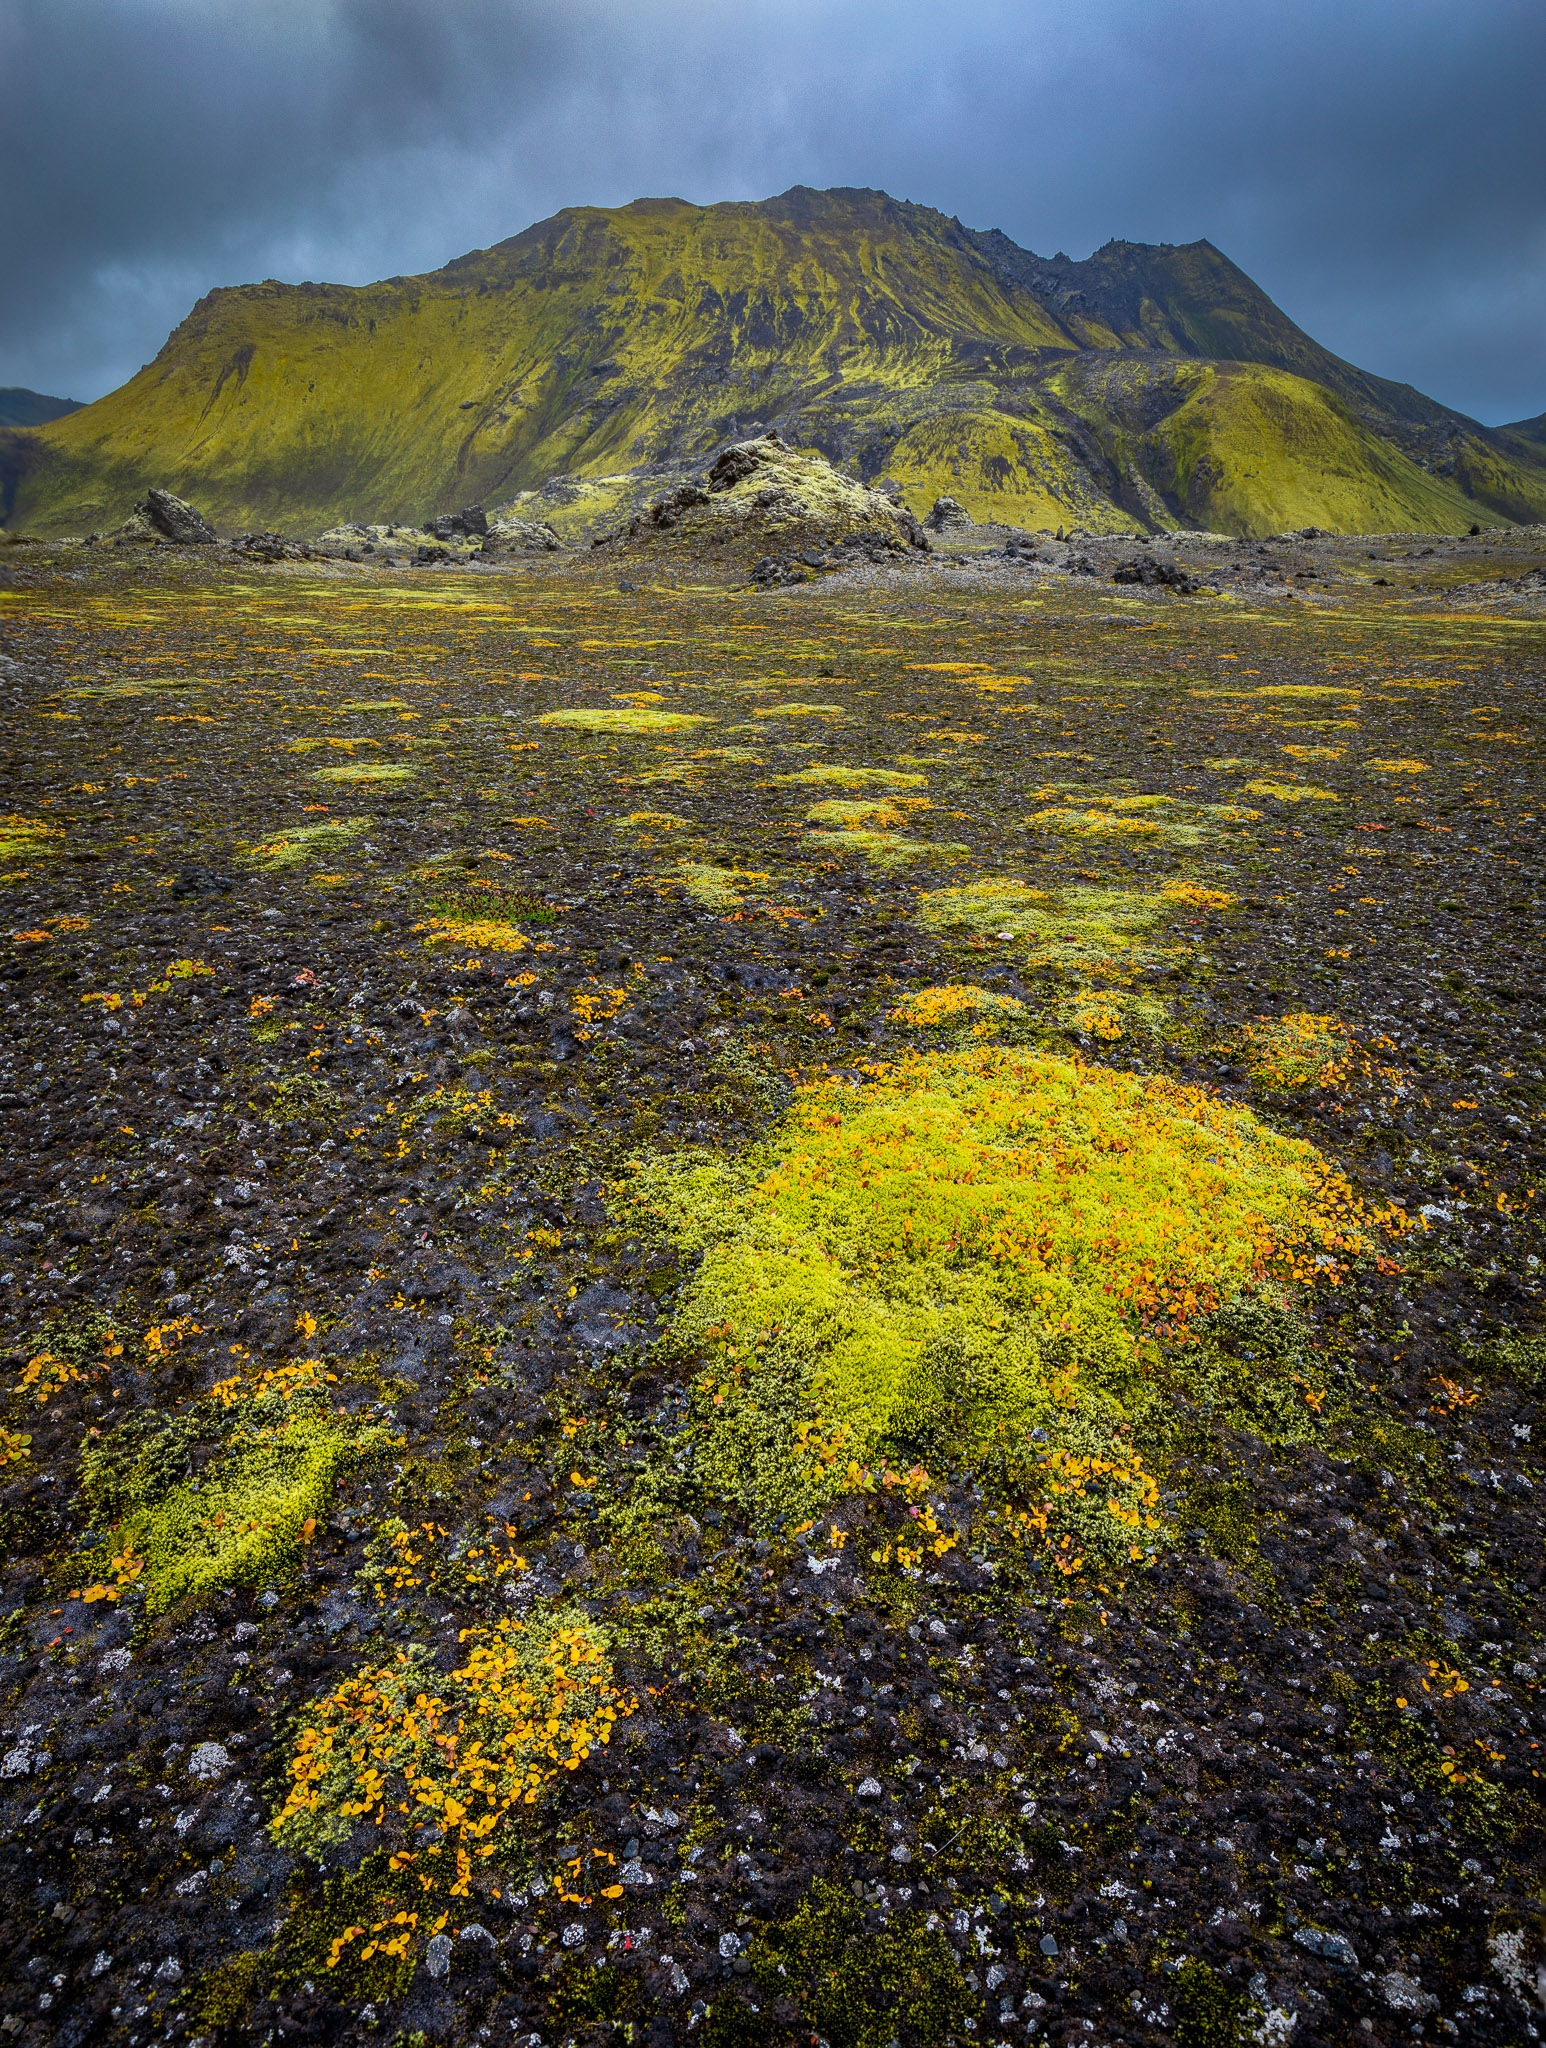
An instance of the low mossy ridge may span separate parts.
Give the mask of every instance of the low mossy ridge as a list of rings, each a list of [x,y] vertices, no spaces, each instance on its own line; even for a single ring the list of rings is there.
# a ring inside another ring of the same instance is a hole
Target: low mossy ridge
[[[130,1584],[144,1588],[148,1611],[155,1615],[180,1600],[201,1601],[221,1586],[260,1583],[288,1571],[302,1542],[325,1514],[335,1480],[345,1466],[391,1442],[388,1431],[332,1410],[328,1390],[333,1379],[315,1359],[261,1373],[252,1381],[236,1375],[177,1417],[132,1416],[82,1451],[82,1492],[96,1514],[114,1526],[96,1561],[116,1582],[87,1591],[113,1599]],[[208,1453],[196,1478],[191,1467],[200,1446]]]
[[[830,1074],[800,1089],[779,1132],[738,1159],[689,1152],[639,1161],[630,1183],[633,1206],[702,1261],[678,1302],[668,1341],[695,1358],[703,1473],[763,1516],[841,1489],[880,1459],[1032,1456],[1044,1468],[1063,1458],[1105,1457],[1144,1415],[1162,1378],[1207,1377],[1197,1326],[1247,1287],[1299,1287],[1370,1246],[1378,1221],[1311,1145],[1274,1133],[1242,1108],[1197,1089],[1013,1047],[980,1045],[868,1069],[864,1085]]]
[[[1262,534],[1310,524],[1340,530],[1464,530],[1477,511],[1528,521],[1546,512],[1546,468],[1529,438],[1486,429],[1355,370],[1316,346],[1214,250],[1111,246],[1049,290],[1044,259],[878,191],[796,189],[773,199],[698,207],[677,201],[571,208],[431,273],[359,286],[259,284],[209,293],[127,385],[72,414],[30,430],[12,521],[35,532],[82,532],[117,522],[155,474],[228,529],[276,526],[317,532],[362,515],[420,521],[450,503],[480,502],[553,523],[570,541],[599,533],[660,495],[661,468],[716,445],[730,410],[752,408],[874,476],[888,471],[918,515],[945,491],[980,519],[1114,531],[1188,524]],[[1450,477],[1430,475],[1407,453],[1414,408],[1454,455]],[[1174,273],[1201,253],[1208,260],[1173,302]]]

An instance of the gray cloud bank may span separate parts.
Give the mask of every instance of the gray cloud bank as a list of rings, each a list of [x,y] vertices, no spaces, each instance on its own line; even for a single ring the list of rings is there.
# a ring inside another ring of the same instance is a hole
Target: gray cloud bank
[[[90,399],[126,379],[205,289],[269,276],[357,282],[430,268],[565,206],[671,193],[697,201],[766,196],[795,183],[877,185],[1049,253],[1082,255],[1107,238],[1215,241],[1319,340],[1370,370],[1407,381],[1491,423],[1546,408],[1546,6],[1520,0],[1079,0],[408,0],[0,0],[0,382]]]

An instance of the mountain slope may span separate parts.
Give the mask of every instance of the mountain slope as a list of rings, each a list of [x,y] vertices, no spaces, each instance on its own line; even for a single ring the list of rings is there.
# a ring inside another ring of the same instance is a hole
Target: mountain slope
[[[264,284],[214,292],[199,302],[154,360],[117,392],[0,450],[16,498],[11,522],[57,533],[112,524],[150,480],[196,500],[223,526],[278,525],[312,531],[349,516],[419,520],[446,504],[507,499],[561,472],[592,480],[655,465],[666,475],[730,437],[768,424],[873,478],[889,470],[918,511],[946,490],[984,518],[1108,527],[1222,523],[1257,532],[1292,523],[1451,529],[1478,517],[1546,517],[1546,456],[1516,431],[1508,440],[1329,356],[1207,242],[1176,250],[1113,242],[1083,264],[1042,259],[928,209],[869,191],[795,189],[775,200],[696,207],[671,198],[568,211],[434,273],[361,287]]]

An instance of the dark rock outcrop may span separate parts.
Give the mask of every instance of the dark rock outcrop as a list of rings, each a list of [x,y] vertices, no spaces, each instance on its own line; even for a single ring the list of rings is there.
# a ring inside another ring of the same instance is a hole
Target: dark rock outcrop
[[[162,539],[177,545],[215,545],[216,535],[211,524],[193,505],[158,487],[151,487],[135,508]]]

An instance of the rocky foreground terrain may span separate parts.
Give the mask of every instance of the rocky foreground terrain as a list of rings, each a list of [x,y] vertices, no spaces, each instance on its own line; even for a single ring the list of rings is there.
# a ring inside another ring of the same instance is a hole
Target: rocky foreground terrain
[[[882,516],[725,524],[706,501],[584,547],[277,553],[169,537],[7,547],[0,559],[6,776],[0,1267],[8,1330],[0,1440],[1,2028],[16,2043],[1000,2043],[1524,2042],[1546,2026],[1541,1420],[1543,535],[1115,539],[985,530],[936,507],[925,547]]]

